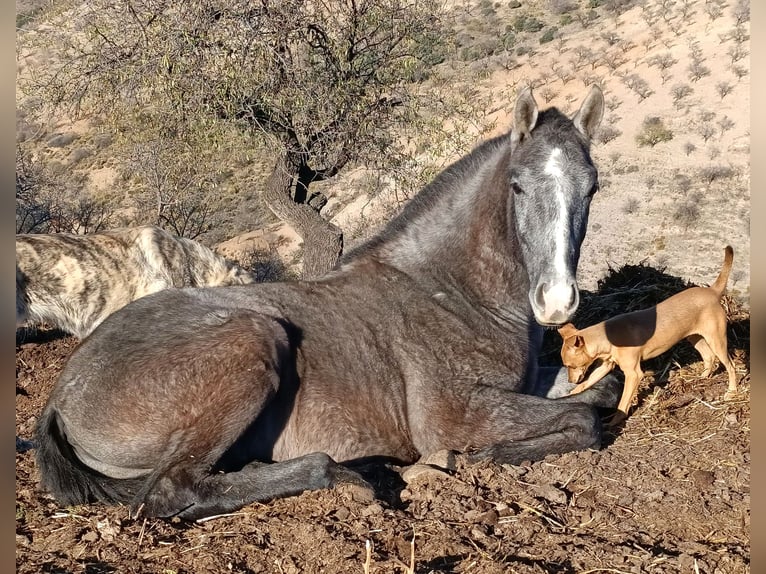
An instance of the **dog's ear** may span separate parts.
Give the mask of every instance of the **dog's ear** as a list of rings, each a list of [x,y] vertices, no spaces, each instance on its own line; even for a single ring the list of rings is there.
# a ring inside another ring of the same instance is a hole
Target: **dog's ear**
[[[568,323],[559,328],[558,327],[558,332],[564,340],[576,333],[577,330],[572,323]]]
[[[580,335],[575,335],[573,347],[577,348],[581,347],[584,343],[584,338]]]

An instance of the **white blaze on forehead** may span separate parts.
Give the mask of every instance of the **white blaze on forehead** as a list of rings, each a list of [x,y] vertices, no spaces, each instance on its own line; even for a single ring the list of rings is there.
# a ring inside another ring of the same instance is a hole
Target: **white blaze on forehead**
[[[558,210],[554,227],[554,240],[555,244],[554,265],[558,280],[564,281],[566,277],[566,248],[568,244],[569,228],[567,214],[567,206],[564,185],[562,152],[560,148],[554,148],[551,152],[545,166],[545,173],[553,179],[555,184],[555,192]]]

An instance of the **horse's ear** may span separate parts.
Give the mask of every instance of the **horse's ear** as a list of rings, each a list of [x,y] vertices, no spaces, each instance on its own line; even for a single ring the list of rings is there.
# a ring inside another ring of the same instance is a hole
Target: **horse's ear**
[[[538,106],[533,96],[531,87],[525,87],[520,93],[517,99],[514,110],[513,140],[515,144],[528,136],[536,124],[538,116]]]
[[[602,90],[594,83],[577,113],[573,116],[573,121],[578,130],[590,140],[594,137],[596,131],[603,117],[604,111],[604,98]]]

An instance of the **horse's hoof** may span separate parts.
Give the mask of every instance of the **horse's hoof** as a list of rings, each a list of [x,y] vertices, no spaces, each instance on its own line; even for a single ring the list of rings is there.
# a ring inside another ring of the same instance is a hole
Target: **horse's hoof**
[[[450,477],[449,473],[444,470],[428,464],[418,463],[405,468],[401,474],[402,479],[405,483],[410,484],[416,481],[427,481],[433,478],[439,480],[445,479]]]
[[[355,501],[365,503],[372,502],[375,498],[375,491],[371,484],[364,479],[359,473],[338,464],[332,471],[331,487]]]
[[[343,482],[335,485],[334,489],[345,498],[350,499],[358,503],[369,504],[375,500],[375,491],[370,484],[363,485],[355,483]]]

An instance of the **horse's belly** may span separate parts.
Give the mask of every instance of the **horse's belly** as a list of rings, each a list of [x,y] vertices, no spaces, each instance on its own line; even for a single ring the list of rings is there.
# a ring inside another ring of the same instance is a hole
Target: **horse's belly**
[[[274,444],[273,457],[275,461],[286,460],[314,452],[324,452],[338,462],[347,462],[370,457],[385,457],[411,463],[419,458],[419,454],[407,436],[391,418],[377,413],[367,412],[367,420],[356,420],[344,417],[326,418],[319,416],[313,416],[311,421],[306,421],[299,424],[289,424]],[[381,417],[377,424],[372,420],[374,416]]]

